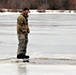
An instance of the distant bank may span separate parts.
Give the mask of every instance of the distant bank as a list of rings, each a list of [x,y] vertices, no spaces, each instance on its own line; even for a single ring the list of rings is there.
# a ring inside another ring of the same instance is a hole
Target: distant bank
[[[76,13],[76,10],[30,10],[30,13]],[[21,12],[21,9],[14,10],[10,9],[0,9],[1,14],[2,13],[7,12]]]

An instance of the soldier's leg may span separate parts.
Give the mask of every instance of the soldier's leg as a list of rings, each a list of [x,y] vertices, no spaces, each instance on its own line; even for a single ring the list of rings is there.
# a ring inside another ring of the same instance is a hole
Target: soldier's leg
[[[25,35],[25,46],[24,51],[25,49],[25,55],[27,50],[28,39],[28,35],[29,34]]]
[[[25,48],[25,35],[21,34],[19,34],[18,37],[19,42],[18,47],[17,55],[22,54],[24,55],[26,51]]]

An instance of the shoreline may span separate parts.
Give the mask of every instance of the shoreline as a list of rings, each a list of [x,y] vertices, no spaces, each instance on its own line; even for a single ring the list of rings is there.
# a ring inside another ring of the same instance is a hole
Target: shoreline
[[[71,13],[69,12],[56,12],[58,11],[52,12],[37,12],[34,11],[29,13],[30,14],[76,14],[76,13],[72,12]],[[20,14],[20,12],[0,12],[0,15],[8,15],[11,14],[9,15],[13,14],[12,15],[16,14]]]

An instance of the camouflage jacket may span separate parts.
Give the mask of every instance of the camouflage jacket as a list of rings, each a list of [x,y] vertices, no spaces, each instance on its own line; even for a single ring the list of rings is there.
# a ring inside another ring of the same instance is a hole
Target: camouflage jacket
[[[17,19],[17,34],[24,34],[28,33],[28,27],[29,29],[28,24],[28,15],[26,15],[20,14]]]

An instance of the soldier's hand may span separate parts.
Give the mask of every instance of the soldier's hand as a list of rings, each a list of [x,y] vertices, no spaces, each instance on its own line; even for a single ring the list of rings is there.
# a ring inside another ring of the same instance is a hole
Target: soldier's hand
[[[28,27],[27,32],[30,33],[30,29]]]

